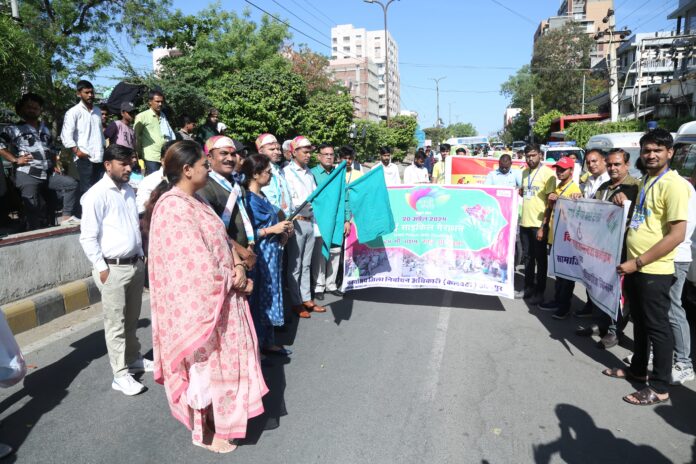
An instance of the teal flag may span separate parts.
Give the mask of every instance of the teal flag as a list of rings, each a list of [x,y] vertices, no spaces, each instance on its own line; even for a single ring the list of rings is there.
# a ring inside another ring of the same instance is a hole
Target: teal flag
[[[391,208],[387,187],[385,182],[382,163],[378,167],[371,169],[369,172],[348,185],[348,200],[357,232],[359,243],[365,243],[387,234],[392,233],[395,229],[395,223]]]
[[[329,251],[332,246],[341,247],[343,243],[345,214],[345,197],[346,193],[345,172],[345,161],[338,165],[325,180],[306,200],[312,204],[314,213],[314,217],[323,239],[322,253],[326,259],[329,259]]]

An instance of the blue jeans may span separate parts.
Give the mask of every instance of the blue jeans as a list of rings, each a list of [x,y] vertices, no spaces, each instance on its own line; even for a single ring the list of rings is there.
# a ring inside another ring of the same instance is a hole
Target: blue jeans
[[[82,158],[78,158],[75,162],[79,177],[79,186],[80,196],[86,192],[93,185],[101,179],[105,171],[103,163],[93,163],[88,159]]]
[[[692,363],[690,355],[691,342],[690,335],[690,328],[686,316],[686,312],[682,305],[681,298],[686,276],[691,263],[689,262],[675,262],[675,281],[670,290],[670,297],[671,303],[669,311],[669,321],[674,337],[674,361],[679,363],[686,367],[692,367]]]

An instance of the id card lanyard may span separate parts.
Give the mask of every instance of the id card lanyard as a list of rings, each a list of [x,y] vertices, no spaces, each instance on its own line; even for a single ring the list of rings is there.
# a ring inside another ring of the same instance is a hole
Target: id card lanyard
[[[530,191],[536,176],[542,168],[541,163],[538,168],[536,170],[533,177],[531,174],[531,170],[528,178],[527,187],[527,191],[525,192],[525,196],[531,195]]]
[[[637,229],[643,223],[645,219],[645,215],[644,206],[646,199],[647,195],[652,187],[668,172],[669,172],[669,168],[667,168],[652,181],[646,188],[647,181],[647,177],[644,179],[642,188],[641,189],[639,197],[639,201],[634,213],[630,226],[633,229]]]

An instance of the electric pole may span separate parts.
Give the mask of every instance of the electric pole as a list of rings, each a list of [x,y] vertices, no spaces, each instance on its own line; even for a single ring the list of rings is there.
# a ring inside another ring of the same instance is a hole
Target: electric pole
[[[436,115],[437,113],[436,126],[437,128],[441,127],[440,113],[439,96],[439,84],[440,80],[444,79],[447,77],[445,76],[437,78],[430,78],[430,79],[435,81],[436,85]]]

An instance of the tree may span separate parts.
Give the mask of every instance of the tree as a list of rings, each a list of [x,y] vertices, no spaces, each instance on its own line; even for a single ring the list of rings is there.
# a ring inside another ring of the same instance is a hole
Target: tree
[[[557,110],[552,110],[546,113],[545,113],[538,118],[533,128],[533,132],[535,136],[539,142],[547,140],[550,134],[551,123],[555,120],[565,115]]]
[[[426,138],[431,140],[433,145],[434,146],[447,139],[447,133],[445,128],[436,127],[427,128],[423,129],[425,133]]]
[[[473,124],[469,123],[457,122],[459,123],[451,124],[445,129],[445,139],[455,137],[466,137],[475,136],[479,133]]]
[[[43,95],[46,99],[45,111],[54,122],[62,117],[66,107],[74,100],[74,86],[77,79],[92,76],[98,71],[112,62],[113,57],[109,50],[107,38],[111,33],[121,33],[127,29],[131,40],[138,42],[151,36],[167,13],[170,7],[170,0],[27,0],[20,3],[20,14],[23,26],[39,51],[40,66],[35,74],[27,79],[26,84],[29,90]],[[21,80],[16,84],[21,87]]]
[[[530,128],[528,121],[529,121],[529,114],[523,111],[514,118],[509,126],[505,128],[501,137],[504,143],[511,145],[513,141],[518,141],[525,140],[528,136]]]
[[[39,50],[29,34],[14,20],[6,16],[0,16],[0,67],[3,71],[3,77],[0,81],[0,105],[12,108],[15,101],[21,97],[21,88],[24,81],[35,81],[41,72]]]
[[[337,88],[330,76],[329,69],[329,60],[324,56],[312,51],[305,45],[301,45],[299,50],[293,50],[292,45],[288,45],[282,50],[282,55],[286,57],[290,62],[292,71],[303,78],[307,86],[308,94],[312,95],[318,92],[327,92]]]
[[[578,146],[584,147],[592,136],[601,134],[619,132],[637,132],[645,130],[645,123],[642,121],[630,120],[632,121],[623,121],[603,123],[598,123],[578,122],[573,124],[570,128],[566,130],[566,140],[571,140],[576,141]]]
[[[570,115],[581,111],[583,75],[586,79],[586,87],[596,85],[596,80],[588,70],[590,66],[590,55],[595,45],[594,41],[579,24],[571,22],[560,28],[551,30],[539,38],[535,44],[531,65],[533,79],[536,111],[541,114],[554,109]]]
[[[272,133],[282,140],[298,135],[297,131],[303,122],[302,108],[307,104],[307,95],[304,81],[297,75],[289,71],[278,71],[271,73],[263,69],[257,69],[229,74],[223,74],[217,79],[209,92],[210,101],[220,110],[220,119],[228,125],[230,135],[245,141],[252,141],[261,133]]]
[[[391,118],[388,128],[385,121],[380,122],[381,125],[386,137],[386,141],[385,145],[405,151],[417,144],[415,133],[418,125],[415,117],[400,115]]]
[[[536,76],[531,71],[530,65],[524,65],[513,75],[508,78],[501,86],[500,94],[510,99],[509,106],[513,108],[520,108],[525,111],[529,112],[531,99],[537,89],[536,80]]]
[[[336,146],[346,144],[348,140],[348,135],[353,115],[353,104],[351,95],[346,92],[339,93],[335,92],[321,92],[310,97],[308,103],[301,110],[300,132],[316,143],[328,143]]]

